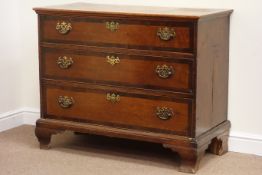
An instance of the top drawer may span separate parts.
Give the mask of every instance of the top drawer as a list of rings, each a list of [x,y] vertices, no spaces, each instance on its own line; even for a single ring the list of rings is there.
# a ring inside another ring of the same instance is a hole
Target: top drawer
[[[40,40],[43,42],[64,43],[96,46],[117,47],[133,49],[152,50],[156,50],[193,53],[194,38],[193,35],[194,33],[193,22],[163,21],[136,20],[132,19],[110,18],[93,18],[88,17],[84,18],[71,17],[41,16],[40,19],[40,25],[41,33]]]

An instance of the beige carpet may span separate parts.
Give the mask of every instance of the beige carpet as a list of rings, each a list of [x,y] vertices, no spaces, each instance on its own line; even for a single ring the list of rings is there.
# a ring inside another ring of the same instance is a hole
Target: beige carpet
[[[177,172],[178,161],[177,156],[170,151],[161,147],[160,145],[154,144],[101,137],[84,135],[75,135],[69,132],[53,136],[50,150],[39,150],[38,143],[34,135],[34,127],[30,126],[22,126],[17,128],[0,133],[0,175],[176,175],[185,174]],[[200,164],[200,169],[197,174],[206,175],[262,175],[262,157],[231,152],[221,157],[209,154],[205,155]]]

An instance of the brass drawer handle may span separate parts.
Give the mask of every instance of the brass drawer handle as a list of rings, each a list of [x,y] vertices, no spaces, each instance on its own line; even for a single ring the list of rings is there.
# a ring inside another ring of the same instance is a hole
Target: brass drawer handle
[[[71,57],[61,56],[60,56],[57,61],[57,65],[62,69],[67,69],[74,63],[72,58]]]
[[[107,56],[106,59],[107,57],[107,62],[113,66],[114,65],[120,63],[120,61],[119,57],[115,56]]]
[[[163,66],[158,65],[155,70],[155,71],[158,75],[160,78],[164,78],[164,79],[168,78],[174,74],[174,70],[172,66],[162,65]]]
[[[59,96],[58,98],[58,102],[60,106],[60,107],[65,108],[69,108],[74,104],[74,100],[73,97],[63,96]]]
[[[114,103],[121,101],[120,100],[120,95],[118,95],[114,93],[110,94],[111,93],[107,93],[106,99],[111,102]]]
[[[173,110],[171,108],[163,107],[157,107],[156,112],[156,116],[161,119],[163,120],[167,120],[174,116]]]
[[[176,34],[174,29],[173,28],[165,27],[163,28],[159,28],[157,32],[157,36],[159,36],[159,38],[165,41],[167,41],[171,39],[176,37]]]
[[[71,23],[67,23],[64,21],[60,22],[57,22],[56,29],[59,33],[65,35],[63,34],[67,34],[71,29],[72,31],[72,28]]]
[[[119,27],[119,23],[117,22],[112,21],[110,22],[106,22],[106,28],[112,32],[116,32],[117,31]]]

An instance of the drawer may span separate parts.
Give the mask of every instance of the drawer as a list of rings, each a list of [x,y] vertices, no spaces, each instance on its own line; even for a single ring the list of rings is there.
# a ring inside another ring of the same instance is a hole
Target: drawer
[[[118,127],[143,129],[162,132],[168,132],[183,135],[187,135],[189,126],[189,116],[190,106],[188,101],[178,101],[162,99],[157,99],[146,95],[140,96],[137,94],[127,94],[119,92],[109,92],[105,90],[86,90],[75,88],[68,89],[64,87],[46,87],[44,90],[43,101],[45,108],[45,112],[44,116],[48,118],[58,118],[60,119],[87,122],[105,125],[110,125]]]
[[[193,44],[194,46],[193,36],[194,32],[193,27],[193,22],[158,21],[124,19],[118,18],[114,19],[110,18],[97,18],[91,17],[83,19],[83,18],[43,16],[40,22],[41,35],[40,40],[46,42],[52,42],[76,44],[82,45],[101,46],[117,47],[133,49],[172,51],[179,52],[193,52]]]
[[[92,52],[81,53],[76,51],[57,50],[51,49],[46,49],[41,53],[43,54],[41,59],[43,67],[43,76],[47,78],[79,81],[84,82],[93,82],[103,84],[109,84],[154,89],[159,89],[172,90],[182,92],[192,92],[192,63],[191,61],[167,59],[156,57],[135,56],[119,54],[112,54]]]

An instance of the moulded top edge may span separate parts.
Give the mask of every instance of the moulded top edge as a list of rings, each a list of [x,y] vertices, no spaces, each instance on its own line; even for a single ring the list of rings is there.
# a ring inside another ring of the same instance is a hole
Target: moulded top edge
[[[35,11],[39,14],[44,14],[48,12],[58,13],[60,12],[79,13],[83,14],[87,13],[112,14],[126,15],[149,16],[160,16],[177,17],[182,18],[197,19],[207,17],[215,16],[228,15],[233,12],[233,10],[221,9],[211,9],[189,8],[185,8],[165,7],[143,6],[112,5],[84,3],[72,3],[70,4],[60,5],[44,7],[34,8]]]

